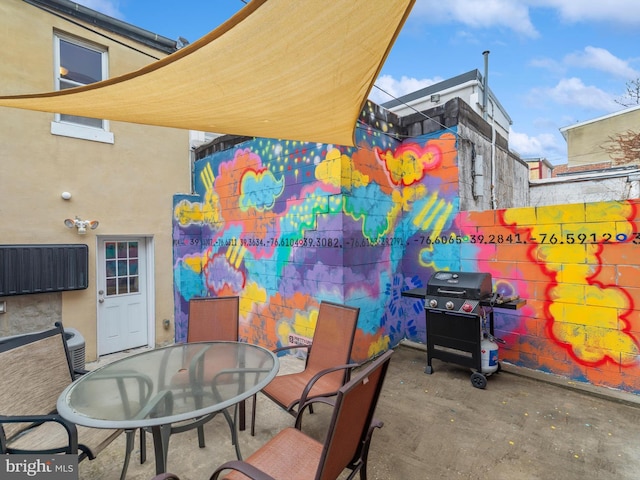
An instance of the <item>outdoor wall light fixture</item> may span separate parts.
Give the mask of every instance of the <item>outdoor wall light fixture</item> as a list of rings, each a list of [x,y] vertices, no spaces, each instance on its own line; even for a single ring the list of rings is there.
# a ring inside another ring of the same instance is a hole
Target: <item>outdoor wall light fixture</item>
[[[98,221],[81,220],[80,218],[76,216],[75,219],[65,219],[64,223],[66,227],[71,228],[76,227],[78,234],[82,235],[86,234],[88,228],[94,230],[98,227],[99,223]]]

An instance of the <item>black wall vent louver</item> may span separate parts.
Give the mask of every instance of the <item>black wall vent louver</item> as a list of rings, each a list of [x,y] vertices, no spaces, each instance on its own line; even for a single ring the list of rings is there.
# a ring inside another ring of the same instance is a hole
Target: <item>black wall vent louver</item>
[[[48,244],[46,245],[0,245],[0,296],[5,296],[63,291],[84,289],[88,288],[88,245],[74,244]]]

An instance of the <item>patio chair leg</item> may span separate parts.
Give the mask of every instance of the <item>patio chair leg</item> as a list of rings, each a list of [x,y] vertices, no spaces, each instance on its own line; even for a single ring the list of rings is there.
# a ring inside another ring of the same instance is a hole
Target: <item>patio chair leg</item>
[[[254,394],[253,397],[252,408],[251,429],[251,436],[255,436],[255,426],[256,410],[257,394]]]
[[[229,426],[231,434],[232,443],[235,447],[236,455],[238,460],[242,460],[242,456],[239,445],[236,426],[236,422],[238,417],[238,404],[236,404],[234,408],[234,417],[232,418],[227,410],[225,409],[221,412],[224,416]]]
[[[239,431],[244,431],[246,428],[246,401],[243,399],[240,403],[239,425]]]
[[[144,464],[146,461],[146,433],[144,429],[145,428],[140,428],[140,464]]]
[[[197,427],[198,439],[199,448],[205,448],[205,444],[204,427],[201,425]]]
[[[360,469],[360,479],[363,480],[367,480],[367,476],[366,463],[363,463]]]
[[[129,464],[131,454],[134,448],[135,438],[135,430],[125,430],[126,440],[126,449],[124,462],[120,478],[121,480],[125,480],[126,474]]]

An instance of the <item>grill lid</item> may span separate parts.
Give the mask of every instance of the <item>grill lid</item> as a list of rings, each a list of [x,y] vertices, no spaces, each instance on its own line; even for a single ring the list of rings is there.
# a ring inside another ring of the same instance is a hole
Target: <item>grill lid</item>
[[[427,283],[427,287],[426,291],[427,295],[481,300],[490,295],[492,291],[492,279],[490,273],[472,272],[464,272],[438,271],[433,274]]]

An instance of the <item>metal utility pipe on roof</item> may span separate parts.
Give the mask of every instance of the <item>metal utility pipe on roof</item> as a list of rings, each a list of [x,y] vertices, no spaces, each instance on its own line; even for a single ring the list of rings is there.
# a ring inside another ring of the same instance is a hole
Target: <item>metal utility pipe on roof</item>
[[[487,109],[488,87],[488,57],[490,52],[491,51],[487,50],[483,52],[484,60],[484,65],[483,88],[483,98],[482,102],[483,112],[483,117],[486,122],[487,118]]]
[[[495,113],[493,103],[492,105],[491,132],[492,136],[491,141],[491,209],[497,209],[496,194],[496,148]],[[488,122],[488,92],[489,88],[488,83],[488,59],[490,50],[483,51],[484,61],[483,92],[483,119]]]

